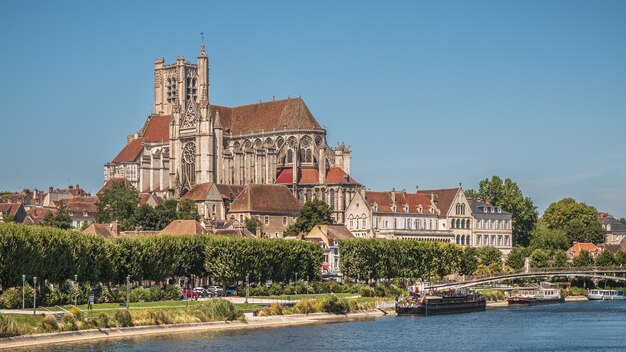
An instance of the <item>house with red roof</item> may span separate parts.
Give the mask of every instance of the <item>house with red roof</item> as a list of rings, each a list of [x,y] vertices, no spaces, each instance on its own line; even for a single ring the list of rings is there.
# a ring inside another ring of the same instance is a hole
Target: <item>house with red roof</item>
[[[231,205],[227,215],[229,219],[236,219],[243,224],[245,220],[255,218],[260,221],[262,230],[256,236],[275,237],[282,237],[285,230],[296,221],[296,217],[300,214],[301,205],[286,186],[282,185],[252,184],[247,184]]]
[[[356,238],[345,225],[317,225],[312,228],[310,232],[303,237],[303,240],[319,244],[322,247],[324,255],[324,260],[322,266],[322,271],[330,273],[340,273],[340,255],[338,247],[340,240]]]
[[[370,190],[357,193],[348,206],[346,213],[346,227],[357,237],[367,238],[372,237],[390,239],[405,239],[444,242],[454,242],[453,232],[446,228],[441,216],[441,212],[436,194],[421,192],[411,193],[393,190],[380,192]]]
[[[574,241],[572,246],[566,252],[568,259],[572,259],[580,255],[581,251],[584,250],[590,253],[593,258],[596,258],[603,250],[604,246],[598,246],[592,243],[580,242]]]
[[[181,200],[192,200],[196,205],[198,209],[198,213],[205,221],[226,220],[226,216],[231,204],[243,190],[245,186],[220,184],[209,182],[195,185],[191,190],[183,195]]]
[[[0,203],[0,214],[1,212],[3,222],[8,222],[10,221],[18,223],[22,223],[26,217],[26,212],[23,204],[19,203]]]

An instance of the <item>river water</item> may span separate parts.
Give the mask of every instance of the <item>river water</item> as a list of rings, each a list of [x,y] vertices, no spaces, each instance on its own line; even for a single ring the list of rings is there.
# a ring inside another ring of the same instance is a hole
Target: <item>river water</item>
[[[46,347],[45,351],[325,351],[554,351],[626,351],[626,302],[578,302],[528,307],[503,307],[489,308],[486,312],[452,315],[420,317],[399,317],[391,316],[355,322],[244,331],[213,334],[175,334],[167,336],[118,340],[87,344]]]

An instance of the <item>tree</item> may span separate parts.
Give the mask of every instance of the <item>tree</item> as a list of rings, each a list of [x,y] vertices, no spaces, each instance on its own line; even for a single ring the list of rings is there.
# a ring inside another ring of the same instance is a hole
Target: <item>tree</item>
[[[577,267],[588,267],[593,265],[594,264],[594,260],[592,256],[589,251],[585,250],[581,250],[578,256],[576,256],[573,260],[573,265]]]
[[[541,268],[552,267],[551,262],[552,256],[550,251],[545,249],[535,249],[530,256],[530,264],[532,268]]]
[[[527,247],[515,246],[508,255],[506,259],[506,265],[514,269],[519,270],[523,269],[525,264],[525,259],[530,256],[531,251]]]
[[[477,270],[479,262],[478,259],[478,252],[475,248],[471,247],[466,247],[463,251],[460,264],[460,273],[464,275],[471,275]]]
[[[528,245],[530,238],[530,233],[534,229],[538,216],[537,208],[531,199],[524,196],[517,184],[508,178],[503,181],[499,176],[492,176],[491,180],[487,178],[479,182],[479,191],[469,190],[465,192],[475,198],[484,200],[489,199],[492,205],[499,206],[505,210],[512,213],[512,224],[513,244],[518,244],[524,246]]]
[[[150,231],[160,230],[158,227],[159,222],[159,218],[156,210],[150,206],[145,204],[140,206],[135,209],[134,219],[136,225],[141,227],[143,230]]]
[[[626,218],[623,218],[623,217],[619,219],[620,222],[626,225]]]
[[[492,246],[487,246],[483,247],[479,247],[477,250],[479,259],[481,264],[488,266],[495,263],[501,266],[502,264],[502,253],[496,248]]]
[[[178,202],[173,199],[169,199],[164,202],[156,207],[155,210],[157,214],[158,220],[157,226],[157,230],[160,230],[164,228],[169,225],[172,221],[177,219],[177,212]]]
[[[332,217],[332,209],[324,202],[320,200],[313,200],[311,201],[307,201],[302,207],[299,215],[293,227],[296,233],[308,233],[316,225],[327,225],[335,223]]]
[[[571,198],[565,198],[557,202],[550,204],[544,213],[542,220],[547,228],[565,231],[571,244],[575,241],[586,242],[600,243],[604,242],[605,236],[604,231],[597,217],[598,212],[595,207],[586,205],[585,203],[579,203]]]
[[[609,251],[607,250],[603,250],[597,257],[595,263],[598,266],[608,267],[613,266],[617,264],[615,256]]]
[[[135,223],[134,219],[135,209],[139,202],[138,191],[133,187],[122,182],[116,182],[109,188],[104,190],[99,196],[99,201],[96,203],[98,207],[98,211],[96,215],[96,221],[99,223],[109,223],[114,221],[118,221],[122,230],[130,230],[134,228]]]
[[[177,219],[182,220],[198,220],[199,216],[197,207],[194,201],[189,199],[186,199],[178,202],[177,214]]]
[[[260,220],[256,218],[246,218],[243,223],[244,227],[253,234],[256,234],[257,228],[262,234],[263,230],[263,226]]]
[[[564,230],[552,229],[547,228],[544,226],[537,226],[531,233],[530,247],[535,248],[561,250],[567,250],[569,247],[569,241],[567,235]]]
[[[61,229],[72,229],[72,220],[67,211],[62,205],[58,210],[56,215],[54,215],[49,210],[45,215],[41,225],[55,227]]]

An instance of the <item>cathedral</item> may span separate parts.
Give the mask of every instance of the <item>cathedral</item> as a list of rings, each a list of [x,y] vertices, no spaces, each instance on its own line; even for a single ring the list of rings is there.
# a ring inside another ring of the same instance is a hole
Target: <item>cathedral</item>
[[[322,128],[301,98],[291,98],[234,107],[228,107],[211,104],[208,58],[203,44],[196,64],[185,61],[183,57],[178,57],[175,64],[166,64],[163,58],[156,59],[154,66],[154,112],[149,116],[140,130],[127,138],[127,143],[116,157],[104,166],[104,182],[123,177],[141,192],[159,195],[165,198],[180,198],[195,187],[209,183],[229,185],[264,184],[285,184],[301,203],[314,199],[324,200],[333,210],[333,216],[338,223],[344,223],[345,209],[350,201],[363,187],[350,176],[350,148],[340,143],[333,149],[327,143],[326,130]]]

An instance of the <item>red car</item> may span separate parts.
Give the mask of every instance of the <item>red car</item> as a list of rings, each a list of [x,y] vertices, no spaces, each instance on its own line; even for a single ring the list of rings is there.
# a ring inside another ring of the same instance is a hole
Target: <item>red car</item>
[[[181,294],[181,299],[196,299],[198,298],[198,294],[192,290],[187,289],[183,288]]]

